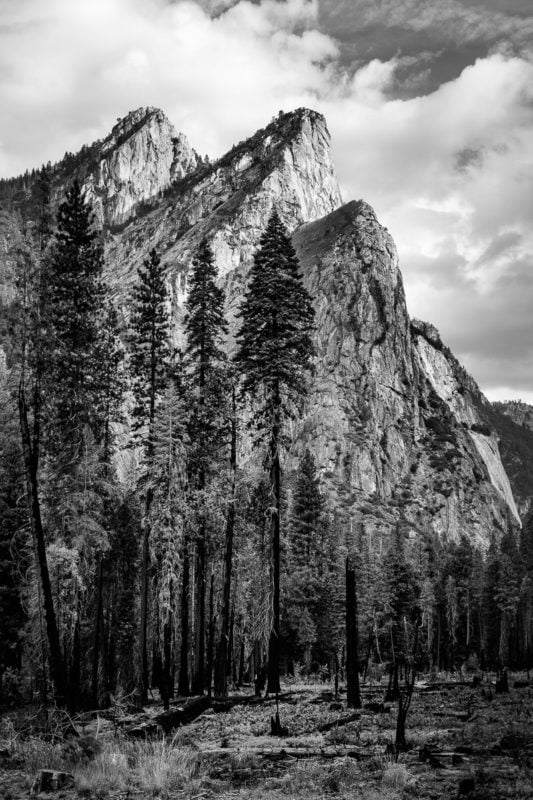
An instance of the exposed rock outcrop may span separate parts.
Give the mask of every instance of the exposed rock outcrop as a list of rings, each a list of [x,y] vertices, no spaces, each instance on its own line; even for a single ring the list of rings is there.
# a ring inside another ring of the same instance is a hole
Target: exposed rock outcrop
[[[306,446],[314,451],[324,480],[346,516],[382,536],[401,520],[416,534],[456,539],[463,534],[484,547],[491,531],[502,531],[518,514],[513,494],[518,484],[511,475],[511,485],[500,458],[497,426],[487,416],[490,405],[441,340],[434,326],[409,319],[394,241],[363,200],[343,205],[329,150],[329,134],[323,116],[305,108],[280,116],[214,163],[200,161],[182,134],[177,134],[161,111],[143,108],[120,121],[106,141],[93,145],[76,169],[103,222],[110,284],[127,317],[128,296],[139,266],[152,248],[157,248],[167,269],[178,343],[191,258],[204,235],[212,244],[226,296],[231,333],[227,349],[233,349],[234,319],[258,242],[274,206],[290,231],[316,311],[316,370],[305,415],[293,425],[293,445],[284,465],[289,472]],[[54,172],[56,193],[69,177],[60,167]]]
[[[497,437],[484,428],[469,390],[480,392],[444,346],[436,329],[426,323],[410,324],[395,245],[369,205],[361,201],[343,205],[329,149],[330,138],[324,118],[312,110],[302,109],[279,117],[215,162],[198,165],[170,183],[163,197],[156,196],[122,226],[107,226],[106,251],[118,297],[124,296],[148,250],[156,246],[167,266],[179,339],[190,262],[201,238],[207,236],[212,244],[226,298],[231,330],[245,285],[247,274],[267,219],[274,205],[293,236],[304,278],[316,306],[316,373],[306,415],[293,429],[294,445],[286,466],[290,470],[306,445],[314,451],[323,476],[347,513],[382,531],[402,520],[416,531],[457,539],[463,532],[483,547],[490,530],[505,528],[510,514],[518,516],[510,485],[499,457]],[[138,152],[152,152],[148,144],[153,128],[153,111],[149,126],[132,134],[142,144]]]
[[[296,449],[311,446],[329,484],[348,513],[363,517],[364,525],[380,532],[401,520],[420,533],[435,532],[444,537],[458,539],[463,532],[482,547],[487,544],[487,531],[505,527],[509,511],[518,517],[507,477],[500,461],[496,437],[470,431],[479,418],[470,400],[463,398],[437,331],[424,328],[428,340],[410,325],[395,246],[388,232],[381,226],[369,204],[352,202],[319,221],[302,226],[293,237],[307,287],[314,298],[317,317],[317,348],[316,371],[308,411],[296,436]]]
[[[195,171],[199,163],[199,157],[190,146],[184,134],[178,133],[161,110],[149,107],[139,109],[118,120],[111,133],[101,144],[97,164],[85,181],[86,197],[92,202],[100,222],[113,226],[124,223],[141,204],[156,197],[176,179],[180,179]]]

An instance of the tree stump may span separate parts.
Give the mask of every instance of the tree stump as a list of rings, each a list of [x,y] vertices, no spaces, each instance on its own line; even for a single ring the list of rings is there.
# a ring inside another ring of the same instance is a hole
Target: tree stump
[[[74,787],[74,778],[71,774],[59,771],[49,770],[40,770],[33,783],[31,790],[32,796],[41,792],[53,792],[64,789]]]

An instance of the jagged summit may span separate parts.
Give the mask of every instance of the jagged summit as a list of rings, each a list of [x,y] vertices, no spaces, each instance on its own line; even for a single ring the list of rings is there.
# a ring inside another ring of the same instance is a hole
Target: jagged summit
[[[156,196],[141,208],[141,213],[133,214],[124,230],[111,229],[112,236],[108,244],[112,259],[119,269],[114,271],[121,283],[129,283],[132,273],[146,254],[147,243],[160,249],[164,263],[168,263],[176,297],[180,297],[184,289],[183,279],[188,269],[192,255],[202,237],[207,236],[212,243],[220,272],[224,275],[231,273],[240,280],[250,263],[266,221],[274,205],[290,231],[309,221],[318,219],[341,205],[342,199],[330,152],[330,138],[324,116],[308,109],[278,115],[269,125],[234,146],[217,161],[197,165],[195,169],[172,181],[161,198]]]
[[[164,113],[159,108],[147,107],[131,112],[118,121],[100,147],[96,166],[85,180],[86,195],[91,200],[102,223],[112,227],[123,223],[132,216],[141,204],[150,200],[166,189],[174,180],[182,178],[196,170],[201,160],[191,147],[185,135],[176,131]]]
[[[118,118],[110,133],[104,140],[102,146],[102,151],[109,149],[109,146],[116,146],[117,141],[128,137],[132,135],[144,125],[148,124],[153,118],[160,124],[165,122],[171,124],[164,112],[160,108],[149,106],[139,108],[128,112],[125,116]]]

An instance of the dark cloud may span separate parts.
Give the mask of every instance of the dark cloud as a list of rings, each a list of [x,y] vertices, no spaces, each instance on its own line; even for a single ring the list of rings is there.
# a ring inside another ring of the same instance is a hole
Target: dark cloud
[[[523,241],[523,235],[513,231],[508,231],[500,234],[494,238],[480,257],[478,261],[479,264],[489,263],[501,255],[506,253],[512,248],[514,248]]]
[[[479,168],[482,166],[483,156],[482,150],[471,147],[466,147],[455,154],[455,160],[454,169],[463,174],[472,168]]]
[[[531,16],[532,11],[531,4],[531,0],[460,0],[461,4],[467,8],[474,7],[483,11],[496,11],[501,12],[507,15],[513,15],[525,17]]]

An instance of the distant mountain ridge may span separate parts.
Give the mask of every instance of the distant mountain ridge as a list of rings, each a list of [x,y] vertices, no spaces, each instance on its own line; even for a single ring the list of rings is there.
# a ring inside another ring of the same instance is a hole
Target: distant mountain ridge
[[[54,169],[54,189],[57,201],[74,174],[80,178],[103,226],[109,280],[118,304],[127,316],[128,295],[140,264],[152,247],[157,248],[166,266],[178,344],[191,259],[200,240],[206,236],[212,244],[226,296],[231,332],[227,348],[233,349],[234,322],[253,256],[269,215],[275,206],[291,234],[316,311],[316,370],[305,414],[291,431],[293,443],[285,466],[289,471],[307,446],[314,452],[323,480],[345,515],[382,537],[401,520],[414,534],[457,539],[463,534],[486,548],[490,531],[503,532],[511,520],[517,523],[530,502],[526,491],[517,491],[522,475],[515,459],[515,471],[502,462],[498,442],[502,414],[493,408],[443,343],[433,325],[409,319],[394,241],[365,201],[343,203],[330,152],[330,136],[323,116],[306,108],[282,115],[214,162],[200,159],[183,134],[177,133],[160,109],[146,108],[125,116],[102,143],[88,148],[86,162],[81,154],[68,180],[63,166]]]

